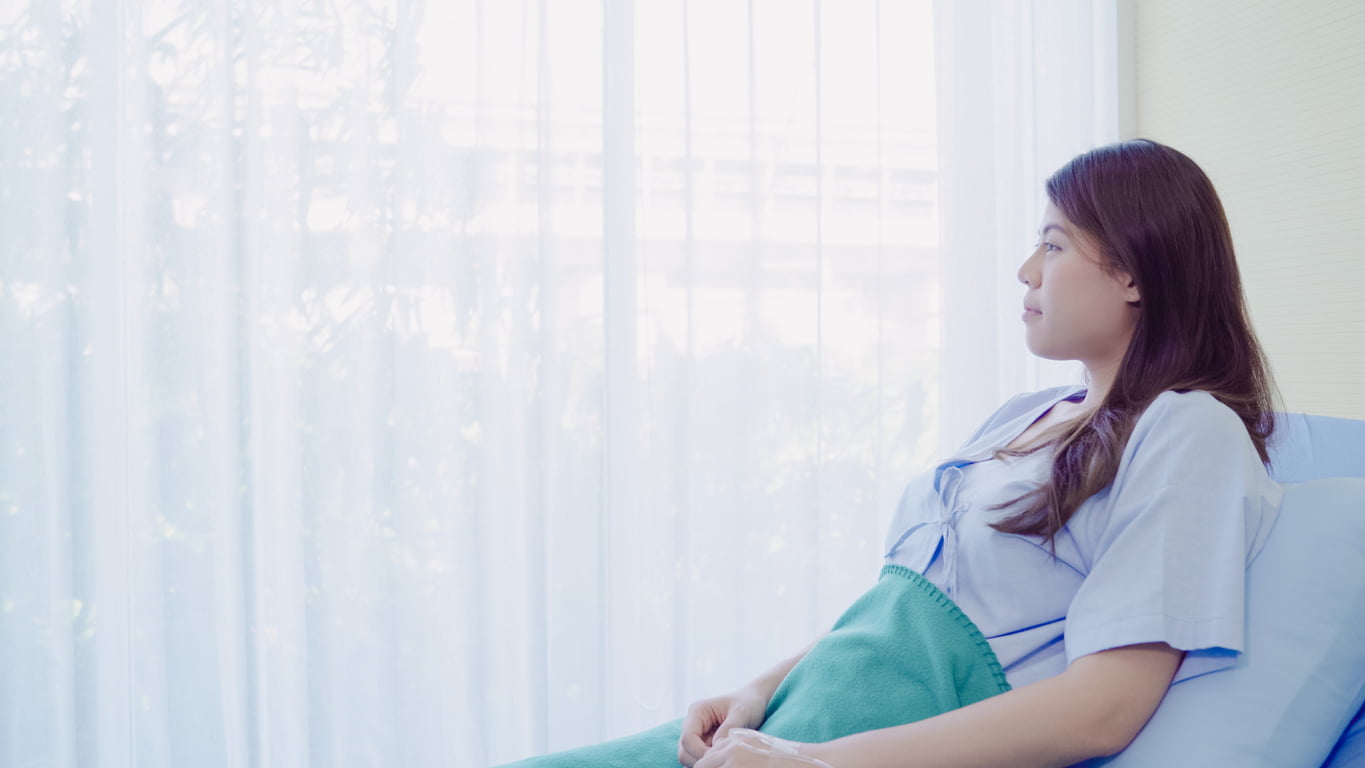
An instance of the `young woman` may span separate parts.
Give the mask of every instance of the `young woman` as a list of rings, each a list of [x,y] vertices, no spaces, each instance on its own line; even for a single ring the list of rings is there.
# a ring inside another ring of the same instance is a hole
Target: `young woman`
[[[1026,345],[1040,357],[1083,361],[1087,384],[1021,395],[997,410],[956,455],[906,487],[891,528],[882,579],[822,640],[734,693],[695,703],[682,721],[653,735],[672,738],[678,763],[696,768],[819,765],[847,768],[906,766],[1062,766],[1121,751],[1147,722],[1172,682],[1227,667],[1242,650],[1245,568],[1271,527],[1281,495],[1265,469],[1272,418],[1271,387],[1260,349],[1248,322],[1226,217],[1209,179],[1187,156],[1155,142],[1136,140],[1085,152],[1050,177],[1039,242],[1020,268]],[[588,750],[582,763],[542,758],[527,765],[608,765],[607,753]],[[671,764],[644,750],[619,765]]]

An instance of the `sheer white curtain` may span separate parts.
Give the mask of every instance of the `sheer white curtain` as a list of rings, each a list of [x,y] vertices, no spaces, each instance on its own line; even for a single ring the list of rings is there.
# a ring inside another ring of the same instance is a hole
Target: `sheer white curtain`
[[[1036,228],[1037,182],[1067,156],[1104,136],[1104,90],[1073,78],[1105,49],[1104,8],[1087,2],[982,5],[979,15],[960,3],[679,0],[159,2],[0,2],[0,762],[12,766],[477,766],[626,733],[677,716],[690,699],[734,686],[806,643],[876,576],[885,524],[902,483],[1004,393],[1044,381],[1017,344],[1013,272]]]
[[[1038,236],[1039,221],[1047,202],[1043,180],[1077,153],[1131,136],[1131,18],[1132,4],[1114,0],[1032,0],[1024,3],[995,0],[939,0],[935,5],[939,130],[943,350],[940,452],[952,451],[994,408],[1014,393],[1083,379],[1079,363],[1044,361],[1026,354],[1020,331],[1023,289],[1015,273]]]

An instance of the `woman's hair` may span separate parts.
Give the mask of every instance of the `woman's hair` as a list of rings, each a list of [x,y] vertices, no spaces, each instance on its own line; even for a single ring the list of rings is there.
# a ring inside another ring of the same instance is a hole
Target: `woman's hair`
[[[994,527],[1003,532],[1045,536],[1050,542],[1084,501],[1111,484],[1134,424],[1150,403],[1164,391],[1204,390],[1239,414],[1263,462],[1268,463],[1266,441],[1274,426],[1272,383],[1246,311],[1229,228],[1222,205],[1209,179],[1191,159],[1170,147],[1140,139],[1094,149],[1071,160],[1047,180],[1046,190],[1053,204],[1075,225],[1099,244],[1104,269],[1131,275],[1141,293],[1136,327],[1110,392],[1095,411],[1058,435],[1032,448],[1000,451],[999,455],[1022,455],[1054,444],[1055,453],[1049,480],[1033,491],[996,507],[1023,506]]]

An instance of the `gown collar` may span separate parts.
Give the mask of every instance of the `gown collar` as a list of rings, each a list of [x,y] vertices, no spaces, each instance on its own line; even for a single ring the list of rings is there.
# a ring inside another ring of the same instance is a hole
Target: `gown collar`
[[[1071,398],[1086,391],[1085,385],[1075,385],[1064,388],[1055,398],[1050,398],[985,431],[962,447],[960,451],[936,465],[934,472],[934,491],[942,491],[941,481],[945,471],[951,468],[959,468],[990,459],[998,449],[1007,445],[1025,431],[1030,425],[1058,403]]]

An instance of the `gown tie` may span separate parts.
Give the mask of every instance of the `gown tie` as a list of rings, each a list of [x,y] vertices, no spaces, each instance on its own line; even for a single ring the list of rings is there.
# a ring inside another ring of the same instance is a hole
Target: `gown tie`
[[[933,526],[939,535],[940,556],[944,559],[944,566],[942,591],[949,597],[953,596],[957,588],[958,572],[957,564],[958,556],[957,549],[958,545],[957,524],[967,507],[959,498],[964,475],[960,468],[968,463],[943,467],[934,481],[939,498],[938,519],[918,523],[905,530],[886,554],[889,559],[907,539],[922,528]],[[933,561],[934,557],[924,566],[926,570]]]

